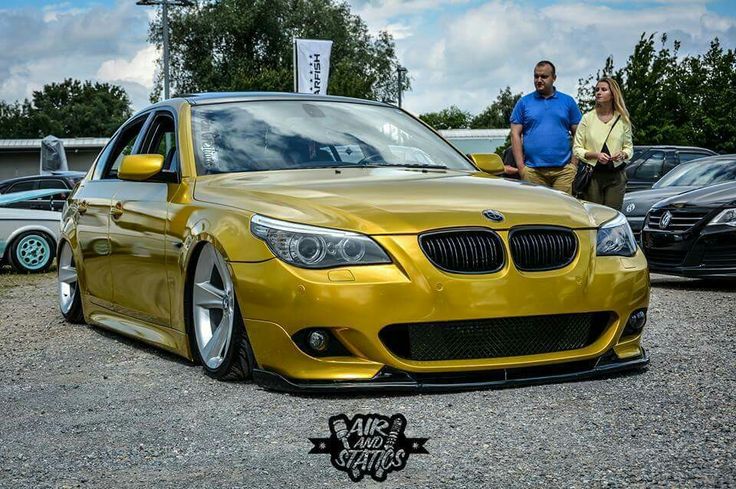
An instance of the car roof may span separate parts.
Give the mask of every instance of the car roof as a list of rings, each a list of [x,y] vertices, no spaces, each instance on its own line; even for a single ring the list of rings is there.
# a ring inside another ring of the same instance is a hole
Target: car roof
[[[641,146],[647,150],[687,150],[704,151],[713,154],[717,154],[716,152],[706,148],[691,146],[667,145],[650,145],[646,146]]]
[[[348,102],[394,107],[386,103],[370,100],[347,97],[326,95],[317,95],[300,93],[284,92],[203,92],[205,93],[184,94],[177,98],[183,100],[193,105],[242,101],[265,100],[290,100],[323,101]]]

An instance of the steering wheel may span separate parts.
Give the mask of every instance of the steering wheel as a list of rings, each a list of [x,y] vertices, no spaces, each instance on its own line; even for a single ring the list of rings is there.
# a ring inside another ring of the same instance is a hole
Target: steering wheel
[[[367,164],[374,161],[384,161],[383,156],[379,153],[375,153],[373,154],[365,157],[360,160],[356,163],[356,165],[360,165]]]

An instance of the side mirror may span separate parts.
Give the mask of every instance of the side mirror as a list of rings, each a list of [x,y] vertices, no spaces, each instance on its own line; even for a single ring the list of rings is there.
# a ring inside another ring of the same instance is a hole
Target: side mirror
[[[470,157],[477,167],[484,172],[495,175],[502,174],[505,170],[503,162],[500,156],[494,153],[489,154],[479,153],[470,154]]]
[[[118,178],[123,180],[140,181],[146,180],[157,174],[162,170],[164,162],[164,157],[159,154],[143,154],[141,155],[129,155],[124,157],[118,171]]]

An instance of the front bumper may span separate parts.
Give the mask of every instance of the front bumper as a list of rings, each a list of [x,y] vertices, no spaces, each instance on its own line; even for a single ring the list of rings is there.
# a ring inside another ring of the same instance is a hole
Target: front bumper
[[[394,259],[393,264],[322,270],[297,269],[275,259],[257,263],[231,263],[237,295],[258,368],[255,377],[266,383],[265,378],[285,379],[286,384],[335,386],[335,381],[344,386],[384,383],[380,373],[401,371],[410,376],[404,383],[427,385],[431,376],[450,376],[470,378],[481,373],[492,376],[491,384],[517,382],[500,373],[522,368],[538,368],[552,372],[560,365],[578,362],[593,362],[612,351],[623,363],[641,356],[640,335],[621,337],[631,312],[649,307],[649,277],[646,261],[641,250],[634,257],[595,257],[596,230],[578,230],[579,253],[573,262],[562,269],[538,272],[519,272],[509,260],[499,272],[480,275],[463,275],[444,272],[433,266],[420,250],[416,235],[374,237]],[[593,342],[577,349],[503,357],[419,361],[396,356],[381,340],[379,333],[388,325],[597,312],[610,313],[610,322]],[[308,328],[327,328],[346,349],[340,356],[319,357],[307,353],[294,342],[294,335]],[[475,385],[455,378],[452,383]],[[507,233],[500,232],[503,243],[507,243]],[[586,370],[596,369],[588,363]]]
[[[582,380],[631,370],[644,369],[649,363],[649,357],[645,349],[641,349],[641,355],[632,359],[620,360],[614,355],[605,355],[592,361],[573,362],[556,365],[552,368],[517,368],[475,372],[471,374],[448,376],[424,376],[388,368],[383,369],[371,379],[360,381],[303,381],[288,378],[275,372],[260,369],[256,369],[253,374],[254,382],[269,390],[297,393],[322,393],[339,391],[362,392],[445,392],[486,389]]]
[[[682,233],[676,233],[645,228],[642,233],[641,242],[649,263],[649,267],[651,272],[695,278],[736,278],[736,229],[728,226],[699,226],[692,230]]]

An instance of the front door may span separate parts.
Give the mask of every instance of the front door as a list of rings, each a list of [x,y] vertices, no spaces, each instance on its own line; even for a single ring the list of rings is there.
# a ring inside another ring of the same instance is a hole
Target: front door
[[[131,317],[162,326],[170,326],[170,298],[167,280],[165,239],[169,193],[176,190],[177,184],[168,182],[176,179],[176,172],[168,171],[176,166],[173,162],[176,157],[175,119],[169,111],[161,111],[154,114],[143,138],[138,154],[161,154],[165,158],[164,169],[161,174],[142,182],[124,181],[119,184],[118,190],[113,197],[110,212],[111,269],[113,276],[113,302],[120,312]]]

